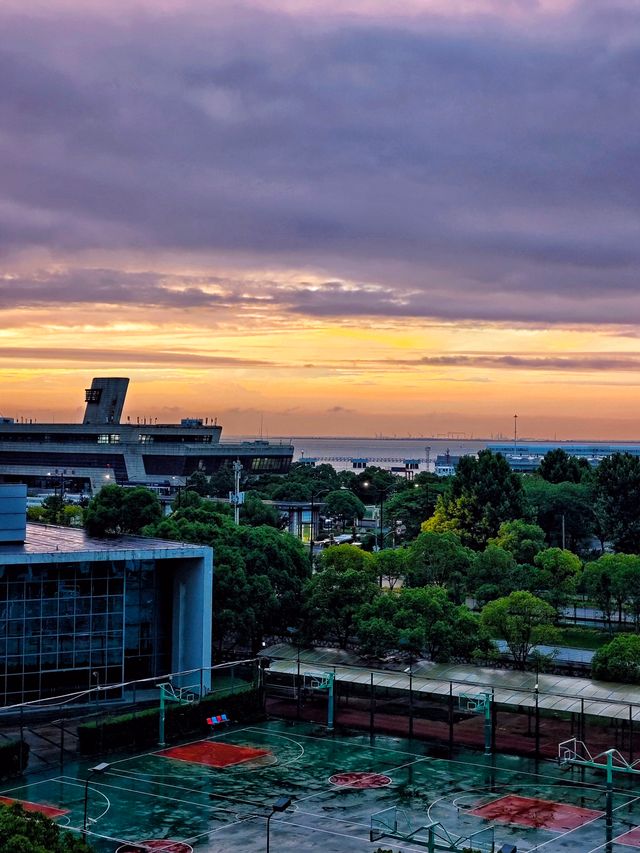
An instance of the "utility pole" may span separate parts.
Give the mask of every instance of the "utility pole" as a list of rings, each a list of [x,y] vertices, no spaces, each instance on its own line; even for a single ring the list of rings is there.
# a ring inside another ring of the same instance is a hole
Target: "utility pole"
[[[514,413],[514,452],[517,452],[517,423],[518,415]]]

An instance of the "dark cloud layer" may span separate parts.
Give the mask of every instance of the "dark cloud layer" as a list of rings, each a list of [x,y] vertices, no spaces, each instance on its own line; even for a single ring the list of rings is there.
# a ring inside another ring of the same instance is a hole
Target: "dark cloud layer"
[[[290,311],[317,316],[415,316],[527,322],[627,323],[640,321],[639,135],[640,9],[637,4],[584,0],[563,16],[538,17],[529,28],[493,17],[451,19],[429,15],[400,18],[343,17],[339,22],[230,5],[185,3],[175,15],[124,5],[120,14],[101,15],[80,3],[32,16],[0,7],[0,123],[0,256],[9,272],[15,257],[37,250],[67,261],[70,272],[0,282],[1,306],[90,302],[195,308],[250,300],[246,289],[227,282],[174,281],[160,275],[87,270],[72,261],[77,252],[134,250],[152,258],[157,251],[188,259],[193,252],[240,258],[243,266],[320,269],[337,279],[319,286],[268,284],[256,294]]]

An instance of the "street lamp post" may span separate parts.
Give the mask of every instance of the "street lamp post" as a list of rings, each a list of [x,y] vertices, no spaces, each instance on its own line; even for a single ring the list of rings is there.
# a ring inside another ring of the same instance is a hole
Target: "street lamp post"
[[[329,493],[332,489],[326,488],[314,493],[312,492],[310,500],[310,533],[309,556],[312,567],[313,567],[313,557],[314,535],[314,517],[315,499],[321,496]]]
[[[267,816],[266,827],[266,853],[269,853],[270,849],[270,821],[274,814],[286,811],[292,805],[292,798],[284,796],[278,798],[272,806],[271,809],[271,813]]]
[[[88,796],[89,782],[93,774],[98,773],[102,773],[109,769],[110,763],[103,762],[88,770],[85,782],[84,801],[83,824],[83,835],[86,839],[87,829]]]

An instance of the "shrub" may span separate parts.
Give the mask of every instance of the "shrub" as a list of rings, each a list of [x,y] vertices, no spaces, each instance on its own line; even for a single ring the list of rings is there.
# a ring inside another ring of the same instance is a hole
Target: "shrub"
[[[9,807],[0,805],[0,849],[5,853],[90,853],[91,849],[83,841],[60,829],[56,823],[44,815],[37,813],[26,813],[18,803]]]
[[[640,636],[634,635],[619,635],[595,653],[592,663],[593,676],[597,678],[628,683],[640,683]]]
[[[16,740],[12,740],[0,744],[0,778],[5,779],[20,775],[27,766],[29,757],[29,744],[24,741]]]
[[[261,692],[249,685],[245,690],[237,690],[233,693],[218,693],[209,695],[193,705],[171,703],[165,706],[165,739],[171,741],[190,734],[207,732],[206,718],[214,714],[227,714],[229,719],[238,720],[255,719],[263,714]],[[84,724],[78,727],[79,749],[82,754],[95,754],[131,747],[139,748],[157,743],[159,728],[159,708],[150,708],[139,712],[129,713]]]

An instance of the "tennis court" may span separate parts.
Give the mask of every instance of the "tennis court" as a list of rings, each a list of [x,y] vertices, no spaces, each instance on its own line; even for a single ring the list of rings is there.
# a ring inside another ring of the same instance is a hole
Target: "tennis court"
[[[551,762],[534,763],[530,759],[465,752],[452,761],[428,753],[426,744],[385,736],[323,734],[310,725],[270,722],[256,726],[232,727],[201,740],[135,756],[104,756],[108,766],[91,774],[87,792],[87,825],[89,841],[102,853],[129,853],[137,848],[183,853],[193,851],[260,853],[266,849],[267,818],[270,814],[270,850],[345,853],[383,848],[395,851],[425,851],[430,830],[437,849],[456,849],[455,843],[486,851],[493,831],[496,851],[507,841],[519,851],[588,853],[624,853],[640,846],[640,779],[617,777],[613,798],[613,823],[609,844],[605,826],[605,787],[602,773],[579,768],[563,769]],[[52,814],[59,823],[82,831],[84,816],[85,778],[95,762],[0,791],[3,801],[15,799]],[[280,798],[292,798],[292,806],[272,814],[272,805]],[[448,836],[454,847],[440,846]]]

